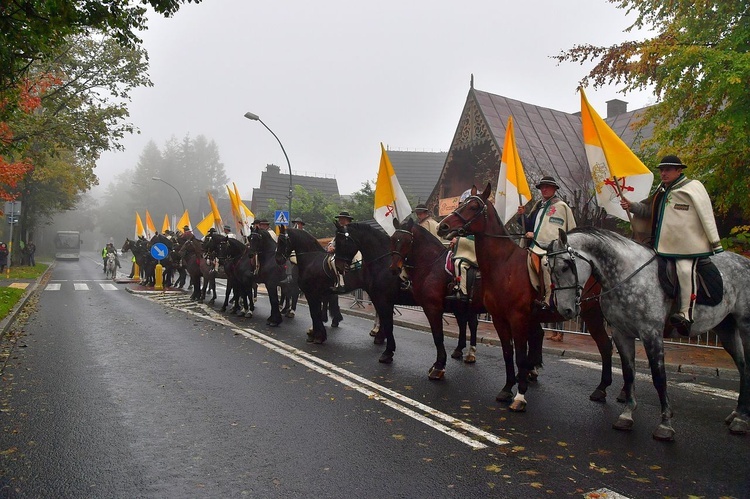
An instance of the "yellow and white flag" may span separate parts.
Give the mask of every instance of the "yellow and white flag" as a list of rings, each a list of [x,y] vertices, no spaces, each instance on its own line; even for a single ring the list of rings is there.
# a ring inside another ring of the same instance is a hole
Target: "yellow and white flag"
[[[222,219],[220,213],[216,204],[210,192],[207,192],[212,211],[214,226],[217,230],[221,232],[223,228],[222,223]]]
[[[166,231],[171,230],[170,221],[169,222],[169,217],[166,213],[165,215],[161,230],[162,234],[166,233]]]
[[[155,234],[156,232],[155,226],[147,209],[145,213],[146,219],[146,225],[145,230],[146,234],[146,238],[150,240]]]
[[[625,221],[629,220],[628,215],[620,206],[620,192],[629,200],[635,202],[647,198],[653,183],[653,174],[596,112],[590,105],[581,87],[581,114],[584,145],[594,184],[597,203],[609,214]]]
[[[411,214],[412,210],[408,201],[396,177],[395,172],[382,143],[381,144],[381,159],[374,196],[374,218],[384,229],[391,236],[395,231],[393,224],[394,217],[402,221]]]
[[[240,225],[239,233],[246,236],[249,235],[252,228],[252,224],[254,220],[254,215],[251,211],[243,202],[235,183],[233,183],[235,195],[235,199],[237,203],[237,208]]]
[[[189,215],[187,210],[185,210],[185,211],[180,219],[177,223],[175,229],[176,230],[178,230],[183,231],[183,230],[185,226],[192,227],[192,226],[190,222]]]
[[[136,212],[135,234],[135,239],[137,239],[141,236],[145,236],[145,232],[142,221],[139,214]]]
[[[518,213],[518,207],[527,204],[532,197],[530,190],[523,168],[516,144],[512,116],[509,116],[505,136],[500,169],[496,188],[494,206],[503,224],[507,223],[512,217]]]
[[[208,212],[210,213],[200,222],[194,228],[199,231],[204,237],[208,234],[208,230],[215,224],[215,218],[212,212]]]

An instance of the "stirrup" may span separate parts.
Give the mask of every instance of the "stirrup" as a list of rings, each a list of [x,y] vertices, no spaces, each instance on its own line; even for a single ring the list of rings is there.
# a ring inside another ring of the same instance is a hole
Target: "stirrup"
[[[412,285],[412,284],[411,280],[407,279],[401,279],[400,282],[400,289],[405,291],[410,289]]]

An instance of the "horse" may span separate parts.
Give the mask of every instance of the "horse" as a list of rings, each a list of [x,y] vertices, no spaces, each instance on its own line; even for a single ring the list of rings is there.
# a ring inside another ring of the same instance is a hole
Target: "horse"
[[[167,247],[169,251],[165,258],[159,261],[163,268],[163,285],[171,288],[173,276],[175,270],[181,271],[181,275],[185,274],[185,270],[179,264],[180,260],[179,256],[175,250],[175,244],[174,240],[162,234],[156,233],[149,241],[147,248],[149,251],[149,255],[152,246],[157,243],[161,243]]]
[[[277,264],[275,257],[276,251],[276,242],[267,230],[263,230],[253,229],[248,237],[249,254],[257,256],[257,265],[255,277],[255,282],[265,284],[268,295],[271,308],[271,314],[267,319],[266,324],[272,327],[276,327],[280,325],[283,320],[279,306],[279,297],[278,288],[281,282],[286,276],[284,267]]]
[[[343,319],[340,311],[337,294],[333,293],[331,289],[337,282],[337,277],[333,269],[330,256],[321,246],[315,237],[303,230],[280,226],[280,232],[275,255],[277,264],[282,265],[290,259],[294,253],[299,276],[298,284],[299,288],[305,295],[308,305],[312,322],[312,326],[308,334],[308,340],[316,344],[321,344],[327,340],[327,333],[324,324],[324,309],[326,303],[332,317],[331,327],[336,328]]]
[[[116,265],[116,257],[114,253],[107,253],[106,277],[113,280],[116,279],[117,268]]]
[[[394,220],[395,231],[390,238],[391,261],[390,270],[398,275],[404,267],[407,271],[410,284],[409,288],[415,301],[423,310],[428,320],[437,352],[437,359],[428,372],[429,379],[438,380],[444,377],[446,369],[447,354],[444,346],[443,315],[446,311],[454,313],[459,327],[459,344],[451,357],[461,358],[463,349],[466,345],[466,326],[470,328],[472,349],[466,360],[468,364],[475,361],[476,342],[478,322],[477,314],[485,312],[482,302],[482,292],[479,286],[475,286],[469,303],[445,300],[448,290],[453,281],[452,275],[446,271],[446,262],[449,252],[442,242],[426,229],[409,218],[399,225],[398,220]]]
[[[388,364],[392,363],[396,346],[393,331],[393,323],[394,305],[416,305],[410,291],[400,289],[400,278],[390,271],[387,258],[391,257],[390,244],[390,237],[384,232],[364,223],[351,223],[343,226],[335,222],[337,229],[334,240],[335,248],[334,252],[336,269],[340,273],[348,274],[351,268],[353,260],[357,252],[361,252],[362,256],[360,284],[346,283],[346,290],[361,288],[366,291],[372,302],[380,321],[380,328],[375,339],[377,344],[385,337],[386,348],[379,358],[379,362]]]
[[[652,433],[654,440],[673,441],[675,433],[671,423],[673,413],[668,398],[664,356],[663,333],[673,304],[659,283],[659,264],[652,249],[613,232],[601,229],[576,229],[554,241],[549,253],[552,280],[559,310],[565,317],[573,317],[580,313],[582,304],[581,285],[592,274],[601,282],[602,289],[599,298],[605,317],[613,326],[613,338],[621,357],[626,399],[625,409],[612,426],[619,430],[631,430],[633,426],[633,413],[637,406],[634,391],[635,338],[640,338],[647,355],[654,385],[661,403],[661,422]],[[723,300],[714,306],[703,305],[700,297],[695,309],[695,322],[690,336],[696,336],[711,329],[717,334],[724,348],[734,360],[740,375],[740,388],[737,406],[725,420],[732,434],[747,434],[750,429],[750,292],[746,284],[750,281],[750,260],[736,253],[722,252],[710,258],[723,277]]]
[[[190,296],[190,300],[202,302],[206,294],[202,294],[201,281],[204,275],[208,275],[210,270],[203,255],[203,242],[195,237],[193,237],[181,243],[178,252],[186,271],[190,277],[190,284],[193,288],[193,292]]]
[[[230,293],[232,293],[234,303],[231,313],[242,315],[247,318],[252,318],[254,314],[254,303],[252,294],[255,286],[255,259],[250,256],[248,247],[239,240],[219,234],[214,234],[204,237],[204,249],[208,254],[216,256],[222,264],[227,280],[225,299],[221,311],[226,312],[228,306]],[[242,308],[239,304],[242,299]]]
[[[281,314],[289,318],[295,317],[297,305],[300,293],[299,280],[299,269],[294,263],[279,262],[277,257],[277,263],[285,267],[286,276],[280,285],[281,291],[280,298]],[[277,256],[278,254],[278,243],[277,245]]]
[[[541,361],[541,350],[544,334],[539,322],[562,322],[560,314],[553,312],[535,312],[532,303],[537,294],[530,281],[527,262],[529,250],[522,248],[512,240],[491,203],[486,202],[492,190],[489,182],[481,195],[472,187],[470,196],[440,223],[438,233],[443,238],[474,233],[477,258],[483,282],[483,302],[492,319],[496,331],[501,342],[506,369],[506,383],[495,399],[501,402],[511,402],[510,411],[520,412],[526,409],[525,393],[528,387],[528,375]],[[602,371],[600,383],[590,396],[591,400],[602,401],[606,400],[606,389],[612,383],[612,344],[606,330],[602,313],[596,301],[591,301],[582,313],[588,331],[596,343],[602,358]],[[518,393],[513,397],[512,389],[516,382],[513,351],[518,369]]]
[[[127,238],[121,249],[123,253],[131,251],[136,258],[136,262],[140,269],[142,279],[139,285],[148,286],[154,286],[155,282],[154,277],[154,268],[156,264],[156,260],[151,255],[148,249],[148,243],[145,239],[141,238],[134,240]]]

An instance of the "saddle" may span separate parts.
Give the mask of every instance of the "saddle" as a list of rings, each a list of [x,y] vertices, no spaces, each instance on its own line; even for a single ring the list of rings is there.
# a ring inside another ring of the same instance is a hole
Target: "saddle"
[[[723,299],[723,279],[718,269],[709,257],[699,257],[697,264],[697,275],[698,291],[696,301],[697,304],[709,306],[717,306]],[[659,281],[663,290],[668,297],[673,299],[677,296],[679,284],[677,278],[674,259],[660,256],[657,256]]]

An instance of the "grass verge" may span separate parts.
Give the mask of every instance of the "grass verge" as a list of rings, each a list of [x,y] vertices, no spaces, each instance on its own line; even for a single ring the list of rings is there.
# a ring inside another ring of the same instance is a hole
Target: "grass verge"
[[[7,269],[0,274],[0,279],[10,282],[15,280],[28,279],[36,279],[43,274],[48,268],[49,264],[38,264],[34,267],[24,266],[11,267],[9,270]],[[0,286],[0,320],[5,318],[23,296],[27,290]]]
[[[0,289],[0,320],[5,318],[24,294],[26,290],[22,289],[2,287]]]

